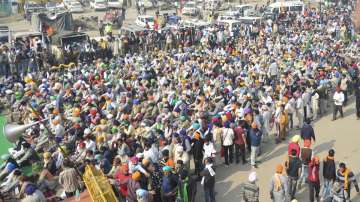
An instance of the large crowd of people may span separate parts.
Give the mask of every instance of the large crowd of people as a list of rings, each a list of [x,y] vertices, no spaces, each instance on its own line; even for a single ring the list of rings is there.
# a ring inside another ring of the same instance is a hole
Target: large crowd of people
[[[49,200],[60,187],[64,192],[63,198],[76,196],[85,189],[81,177],[88,165],[102,171],[108,178],[118,199],[130,202],[173,202],[177,201],[195,202],[198,184],[203,187],[205,202],[215,202],[216,169],[220,166],[223,156],[225,167],[250,163],[253,169],[240,191],[243,201],[254,202],[259,201],[259,188],[256,182],[257,157],[263,152],[262,146],[268,142],[284,143],[293,131],[298,130],[301,135],[290,137],[287,161],[276,166],[275,173],[269,180],[271,184],[269,200],[277,202],[296,200],[296,190],[307,184],[310,191],[309,201],[349,201],[352,186],[359,192],[354,173],[343,162],[336,166],[334,160],[335,151],[331,147],[325,160],[323,173],[324,181],[320,183],[319,157],[312,152],[311,145],[316,137],[311,122],[322,117],[333,108],[333,120],[343,116],[342,108],[353,94],[356,101],[356,117],[360,118],[359,41],[351,21],[351,11],[347,9],[328,9],[321,13],[315,9],[308,9],[304,14],[291,16],[289,21],[265,21],[260,24],[245,25],[233,30],[219,26],[196,28],[185,28],[179,31],[166,31],[162,33],[149,31],[116,37],[111,32],[106,39],[86,41],[75,50],[73,45],[58,50],[40,39],[25,39],[7,46],[2,44],[0,51],[0,63],[2,106],[11,121],[26,124],[42,120],[40,124],[31,127],[18,139],[14,148],[9,149],[9,154],[1,156],[3,162],[0,175],[0,200],[20,199],[30,202]],[[31,167],[31,174],[25,173],[24,167]],[[52,67],[61,63],[67,64]]]

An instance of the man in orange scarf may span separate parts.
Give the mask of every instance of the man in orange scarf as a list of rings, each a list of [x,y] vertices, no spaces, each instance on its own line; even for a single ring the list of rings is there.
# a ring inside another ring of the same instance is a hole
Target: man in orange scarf
[[[319,170],[320,165],[319,158],[319,157],[315,156],[315,158],[314,156],[309,164],[309,168],[308,181],[309,186],[310,202],[315,202],[315,196],[318,202],[319,200],[320,185]]]
[[[354,174],[350,169],[346,167],[345,163],[341,163],[340,162],[338,171],[336,173],[336,178],[339,183],[340,181],[341,186],[344,191],[345,198],[346,200],[350,200],[351,186],[351,184],[354,184],[355,188],[358,193],[360,192],[359,187]]]
[[[300,187],[297,189],[300,189],[302,185],[303,183],[304,185],[306,181],[308,176],[308,168],[310,161],[311,163],[312,150],[310,146],[311,146],[311,141],[309,140],[305,140],[304,143],[303,147],[302,147],[300,152],[300,156],[302,163],[301,173],[298,185]]]
[[[283,172],[283,167],[280,163],[279,165],[277,165],[275,174],[274,175],[271,180],[270,187],[270,196],[273,202],[284,202],[286,201],[286,197],[288,194],[288,181],[287,177],[282,174]]]

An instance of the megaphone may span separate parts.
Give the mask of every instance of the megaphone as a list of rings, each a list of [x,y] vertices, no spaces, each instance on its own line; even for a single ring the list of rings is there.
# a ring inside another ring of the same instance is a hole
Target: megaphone
[[[14,143],[16,142],[25,130],[29,128],[46,120],[47,119],[45,119],[35,122],[23,125],[11,124],[6,124],[3,129],[3,133],[5,137],[6,137],[9,142]]]

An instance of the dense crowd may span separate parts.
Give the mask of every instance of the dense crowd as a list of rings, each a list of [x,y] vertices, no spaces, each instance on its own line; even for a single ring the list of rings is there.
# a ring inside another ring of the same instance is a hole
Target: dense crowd
[[[355,176],[345,164],[341,162],[338,171],[334,161],[334,151],[330,150],[324,162],[324,175],[323,190],[320,194],[319,157],[312,153],[311,144],[316,138],[311,123],[327,113],[334,106],[333,120],[343,116],[342,107],[346,105],[351,95],[355,96],[357,117],[360,118],[359,41],[351,24],[351,11],[329,9],[321,13],[311,8],[303,15],[289,16],[287,21],[265,21],[261,23],[241,26],[231,31],[227,27],[215,26],[200,28],[187,28],[177,31],[166,31],[162,33],[149,31],[116,37],[109,33],[106,39],[88,41],[80,45],[72,45],[57,49],[38,39],[15,42],[9,47],[2,44],[0,59],[2,104],[12,121],[24,124],[46,119],[42,123],[29,128],[7,155],[1,156],[4,163],[1,170],[1,195],[7,201],[11,197],[20,198],[24,201],[46,201],[59,186],[65,191],[64,198],[76,195],[84,189],[81,176],[87,166],[93,166],[107,175],[117,197],[123,201],[134,202],[139,201],[194,202],[198,183],[203,186],[205,202],[215,202],[215,183],[216,171],[223,156],[225,166],[250,163],[255,170],[249,174],[249,181],[243,184],[240,195],[244,201],[259,201],[259,188],[256,184],[257,157],[262,154],[262,145],[273,139],[276,143],[284,142],[289,134],[299,128],[301,135],[293,136],[289,144],[288,160],[282,165],[278,165],[271,181],[270,198],[277,202],[296,199],[296,189],[307,183],[310,191],[310,202],[323,198],[328,201],[344,201],[350,199],[350,191],[353,183],[359,193]],[[23,167],[32,167],[32,175],[25,175]],[[51,67],[60,63],[68,64]]]

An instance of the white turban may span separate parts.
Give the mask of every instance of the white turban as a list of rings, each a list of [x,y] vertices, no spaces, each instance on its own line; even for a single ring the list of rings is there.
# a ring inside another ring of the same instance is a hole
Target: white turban
[[[183,146],[179,146],[177,147],[176,148],[176,152],[178,153],[182,153],[184,150]]]
[[[88,128],[87,127],[84,131],[84,135],[88,135],[91,134],[91,130]]]
[[[252,172],[250,173],[248,178],[249,182],[255,182],[257,178],[256,172]]]

